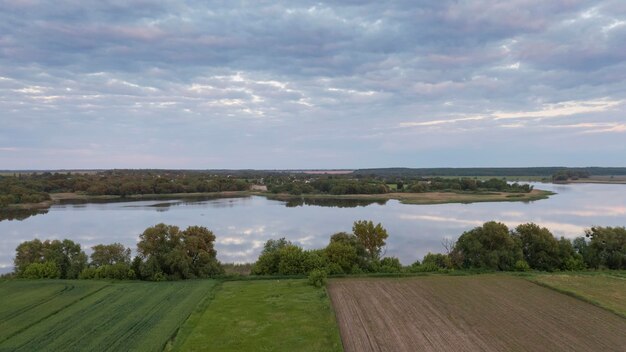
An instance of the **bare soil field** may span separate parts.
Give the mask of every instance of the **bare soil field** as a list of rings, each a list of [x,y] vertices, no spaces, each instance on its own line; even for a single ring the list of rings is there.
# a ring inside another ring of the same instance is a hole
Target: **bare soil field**
[[[626,319],[603,309],[520,278],[502,275],[482,275],[464,277],[442,276],[394,279],[349,279],[331,280],[328,288],[337,318],[345,351],[595,351],[624,351],[626,344]]]

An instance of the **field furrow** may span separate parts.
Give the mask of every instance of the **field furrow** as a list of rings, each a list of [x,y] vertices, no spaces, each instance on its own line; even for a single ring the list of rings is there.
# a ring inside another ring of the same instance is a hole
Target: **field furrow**
[[[345,351],[501,351],[505,350],[528,351],[544,350],[555,351],[621,351],[626,344],[626,320],[590,304],[545,288],[522,279],[502,275],[490,276],[452,277],[430,277],[399,279],[355,279],[333,280],[328,287],[338,320]]]

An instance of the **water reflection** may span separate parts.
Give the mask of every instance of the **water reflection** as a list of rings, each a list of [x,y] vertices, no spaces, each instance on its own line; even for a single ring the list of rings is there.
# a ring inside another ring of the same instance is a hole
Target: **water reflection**
[[[15,221],[13,220],[21,221],[26,219],[32,216],[49,213],[47,209],[37,210],[15,209],[2,209],[0,212],[0,221]]]
[[[34,238],[69,238],[82,244],[87,251],[94,244],[118,242],[135,249],[137,238],[146,227],[162,222],[183,227],[194,225],[206,226],[216,234],[216,247],[219,259],[226,262],[243,262],[255,260],[267,239],[284,237],[307,248],[317,248],[325,246],[333,232],[350,231],[354,220],[367,219],[383,223],[390,235],[386,250],[387,255],[398,256],[404,264],[409,264],[429,252],[441,252],[443,238],[457,238],[462,232],[490,220],[497,220],[512,226],[531,221],[547,227],[556,235],[572,238],[583,234],[584,229],[593,225],[626,226],[626,185],[557,185],[539,184],[537,188],[551,190],[559,193],[549,199],[528,203],[515,202],[425,205],[406,205],[394,200],[382,202],[343,201],[339,202],[311,199],[285,202],[258,197],[181,200],[147,200],[128,202],[77,204],[63,204],[52,207],[45,216],[12,215],[16,218],[23,217],[22,221],[0,221],[0,270],[10,270],[15,248],[20,242]]]
[[[383,205],[387,204],[387,200],[376,200],[354,199],[335,199],[313,198],[299,198],[289,200],[284,204],[288,207],[315,206],[327,207],[348,208],[363,207],[374,204]]]

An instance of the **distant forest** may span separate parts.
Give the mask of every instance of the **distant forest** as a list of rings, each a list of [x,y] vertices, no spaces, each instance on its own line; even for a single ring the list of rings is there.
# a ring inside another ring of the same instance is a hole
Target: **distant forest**
[[[542,176],[547,177],[564,172],[584,173],[594,176],[626,176],[626,167],[584,167],[576,168],[555,166],[553,167],[521,167],[499,168],[392,168],[342,169],[346,176],[353,175],[371,176],[391,178],[416,177],[443,177],[456,176],[460,177],[491,176],[503,177],[512,176]],[[242,178],[256,178],[270,175],[303,174],[313,171],[321,175],[325,171],[336,171],[335,169],[295,170],[267,169],[263,170],[245,169],[202,169],[189,170],[181,169],[177,170],[159,169],[134,169],[64,170],[0,170],[0,175],[10,176],[19,174],[40,173],[102,173],[106,172],[132,174],[149,174],[153,173],[160,174],[209,174],[217,176],[234,176]]]
[[[354,174],[359,175],[368,176],[375,175],[381,177],[394,177],[401,178],[405,177],[448,176],[470,177],[477,176],[496,176],[500,177],[515,176],[542,176],[549,177],[564,171],[568,171],[596,176],[609,176],[626,175],[626,167],[588,167],[578,168],[556,167],[525,167],[523,168],[383,168],[361,169],[354,171]]]
[[[540,177],[546,181],[563,182],[597,176],[626,176],[626,168],[603,168],[593,167],[581,168],[537,167],[533,168],[390,168],[350,170],[325,170],[329,173],[324,175],[324,170],[109,170],[100,171],[90,170],[38,171],[0,171],[0,208],[6,208],[16,204],[50,203],[52,193],[74,193],[92,196],[118,196],[123,197],[135,195],[247,191],[252,189],[252,185],[263,185],[271,193],[344,195],[349,194],[380,194],[392,192],[405,192],[414,193],[447,191],[458,192],[504,192],[527,193],[533,190],[531,185],[506,182],[506,177]],[[477,177],[491,178],[482,180]]]

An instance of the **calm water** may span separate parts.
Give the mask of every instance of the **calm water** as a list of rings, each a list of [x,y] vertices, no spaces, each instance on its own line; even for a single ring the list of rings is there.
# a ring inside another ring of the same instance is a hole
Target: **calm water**
[[[517,202],[427,205],[405,205],[393,200],[382,204],[346,203],[331,206],[327,203],[309,205],[296,202],[289,203],[269,200],[263,197],[232,198],[195,201],[150,201],[63,205],[54,206],[45,214],[35,215],[22,220],[0,220],[0,272],[11,271],[15,247],[22,241],[35,238],[46,239],[68,238],[81,243],[87,252],[94,244],[120,242],[134,249],[139,235],[147,227],[162,222],[179,226],[202,225],[212,230],[217,235],[216,246],[219,259],[224,262],[248,262],[255,261],[266,239],[284,237],[307,248],[318,248],[326,245],[331,234],[341,231],[350,231],[353,220],[368,219],[383,223],[390,233],[385,254],[399,257],[404,264],[410,264],[416,259],[421,259],[426,253],[443,251],[442,240],[447,237],[455,239],[464,231],[490,220],[499,220],[511,226],[530,221],[546,226],[556,235],[572,238],[583,234],[584,229],[593,225],[626,226],[626,185],[562,185],[536,184],[537,188],[550,190],[559,193],[549,199],[528,203]]]

